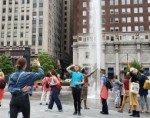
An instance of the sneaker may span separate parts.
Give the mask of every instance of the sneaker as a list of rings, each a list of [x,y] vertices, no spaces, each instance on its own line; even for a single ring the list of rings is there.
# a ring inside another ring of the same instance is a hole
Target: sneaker
[[[50,112],[52,110],[50,109],[46,109],[45,112]]]
[[[73,114],[73,115],[77,115],[77,114],[76,110]]]
[[[39,104],[42,105],[42,103]]]
[[[62,108],[61,110],[57,110],[60,112],[63,112]]]
[[[82,113],[78,112],[78,115],[81,116],[81,114]]]
[[[108,115],[110,113],[101,111],[99,112],[102,114]]]

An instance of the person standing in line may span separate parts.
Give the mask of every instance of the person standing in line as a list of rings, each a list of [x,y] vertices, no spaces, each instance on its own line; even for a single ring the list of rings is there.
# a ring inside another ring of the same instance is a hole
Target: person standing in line
[[[71,81],[72,93],[74,101],[74,105],[75,113],[74,111],[73,115],[77,115],[77,113],[80,117],[81,115],[81,93],[82,87],[81,86],[84,82],[84,78],[83,74],[79,72],[79,66],[77,65],[71,65],[65,69],[71,74],[71,78],[72,80]],[[73,67],[74,67],[74,71],[69,70]]]
[[[119,108],[120,106],[121,99],[120,98],[121,88],[122,84],[118,78],[118,76],[116,75],[114,76],[113,85],[113,91],[115,95],[115,108]]]
[[[59,95],[60,91],[58,87],[57,88],[58,83],[59,85],[60,83],[57,78],[57,74],[55,70],[53,70],[55,69],[51,70],[51,80],[50,84],[51,88],[51,96],[50,101],[48,107],[49,108],[45,111],[51,111],[53,107],[54,103],[55,102],[57,106],[59,112],[63,112],[61,101],[60,102]]]
[[[81,101],[81,104],[83,99],[84,103],[84,109],[89,109],[87,106],[87,101],[88,87],[89,85],[88,78],[97,71],[97,69],[92,72],[89,74],[88,75],[86,71],[83,67],[82,72],[84,76],[84,83],[82,87]]]
[[[130,106],[133,106],[134,110],[132,110],[132,114],[130,116],[136,117],[140,117],[139,106],[138,99],[138,95],[134,93],[132,93],[130,90],[129,94],[129,100],[130,98],[129,102],[130,100]],[[139,83],[139,80],[137,75],[138,71],[138,70],[132,67],[131,69],[130,67],[130,75],[131,79],[130,77],[129,87],[129,91],[131,88],[131,86],[132,82],[137,83]]]
[[[32,93],[32,88],[34,84],[34,81],[38,80],[44,77],[44,72],[38,60],[35,60],[34,62],[38,67],[38,72],[27,72],[23,71],[26,69],[27,64],[27,60],[24,58],[19,58],[16,63],[16,71],[10,75],[8,85],[8,89],[12,96],[11,98],[10,105],[10,118],[17,118],[19,112],[22,112],[24,118],[30,118],[30,106],[29,95],[33,94]]]
[[[4,88],[0,88],[0,109],[2,105],[2,103],[1,105],[2,101],[4,94]],[[1,70],[0,72],[0,84],[5,78],[4,79],[4,74]]]
[[[50,93],[50,89],[51,89],[49,84],[51,80],[50,76],[51,78],[51,76],[50,72],[47,72],[46,76],[42,81],[42,90],[43,88],[41,99],[40,105],[42,105],[42,101],[43,103],[45,96],[46,98],[46,102],[45,100],[47,106],[49,102]]]
[[[101,86],[100,91],[100,97],[102,104],[102,111],[100,111],[101,114],[105,114],[108,115],[109,114],[108,109],[107,101],[108,97],[108,88],[106,86],[107,79],[105,73],[106,75],[105,69],[101,69],[100,73],[102,77],[101,76],[100,85],[101,85],[100,88]]]
[[[123,81],[123,89],[124,93],[123,100],[120,110],[117,112],[123,113],[123,111],[126,101],[129,96],[129,81],[130,79],[129,72],[128,72],[125,77]],[[128,113],[131,113],[131,107],[129,103],[129,108]]]
[[[143,89],[144,83],[148,78],[144,75],[144,71],[142,70],[140,70],[141,75],[139,79],[139,84],[140,88],[139,91],[140,99],[141,111],[143,114],[144,110],[144,102],[146,105],[146,111],[144,112],[149,113],[149,106],[147,97],[148,93],[148,89],[144,89],[144,87]]]

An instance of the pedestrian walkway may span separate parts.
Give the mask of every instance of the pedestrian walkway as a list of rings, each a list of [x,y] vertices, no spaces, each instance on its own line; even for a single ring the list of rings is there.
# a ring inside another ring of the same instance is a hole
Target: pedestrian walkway
[[[62,100],[63,106],[63,112],[58,112],[57,107],[56,109],[56,105],[55,105],[53,110],[49,112],[45,112],[45,109],[48,107],[45,105],[39,105],[39,101],[35,100],[31,100],[31,118],[133,118],[128,116],[130,115],[125,111],[124,113],[118,113],[115,109],[109,110],[109,115],[103,115],[99,113],[101,107],[100,104],[97,104],[97,106],[100,106],[99,108],[95,107],[91,105],[90,106],[89,104],[90,108],[91,109],[87,110],[82,109],[81,114],[82,112],[82,116],[74,116],[72,115],[74,111],[73,104],[65,104],[68,102],[64,102],[64,104]],[[0,118],[10,118],[8,117],[9,101],[10,101],[9,99],[5,99],[3,102],[2,107],[0,110]],[[146,118],[150,117],[150,114],[143,114],[142,113],[141,118]],[[23,118],[20,116],[22,116],[20,113],[18,118]],[[109,105],[110,109],[112,105]],[[89,101],[91,101],[90,99]]]

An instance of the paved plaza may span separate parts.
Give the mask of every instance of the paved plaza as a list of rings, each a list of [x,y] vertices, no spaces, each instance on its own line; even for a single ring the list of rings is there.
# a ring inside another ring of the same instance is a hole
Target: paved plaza
[[[119,117],[126,118],[131,118],[127,112],[127,108],[123,113],[118,113],[117,110],[119,109],[115,109],[113,106],[113,94],[110,94],[109,101],[108,99],[109,111],[109,115],[104,115],[100,114],[101,106],[99,99],[88,99],[88,105],[90,108],[91,109],[87,110],[82,109],[81,114],[82,112],[82,116],[74,116],[72,115],[74,111],[73,102],[72,98],[71,93],[67,93],[67,94],[64,92],[63,91],[60,97],[62,102],[63,108],[63,112],[58,112],[58,111],[55,104],[53,110],[49,112],[45,112],[45,110],[47,107],[45,104],[41,105],[39,105],[39,103],[41,92],[37,92],[30,98],[31,100],[31,118],[121,118]],[[0,110],[0,118],[9,118],[8,113],[9,108],[10,96],[8,92],[6,93],[5,94],[5,98],[3,102],[2,107]],[[142,115],[141,113],[141,118],[146,118],[150,117],[150,114],[143,113]],[[23,118],[20,116],[23,116],[20,113],[18,118]],[[150,99],[149,100],[150,102]]]

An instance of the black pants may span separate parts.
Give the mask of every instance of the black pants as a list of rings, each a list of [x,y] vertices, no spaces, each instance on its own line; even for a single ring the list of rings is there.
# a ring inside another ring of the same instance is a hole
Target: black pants
[[[10,102],[10,118],[17,118],[19,112],[22,112],[23,116],[23,118],[30,118],[30,105],[29,96],[28,95],[24,95],[20,94],[21,95],[13,95]]]
[[[50,109],[52,109],[55,101],[56,104],[58,109],[58,110],[62,110],[62,106],[61,102],[59,98],[60,90],[57,90],[59,89],[55,86],[52,86],[51,89],[51,96],[50,101],[48,107]]]
[[[108,113],[108,109],[107,100],[106,99],[102,99],[102,112],[107,113]]]
[[[81,106],[81,89],[76,88],[72,88],[72,93],[74,101],[74,105],[75,111],[76,113],[77,111],[80,112]]]

